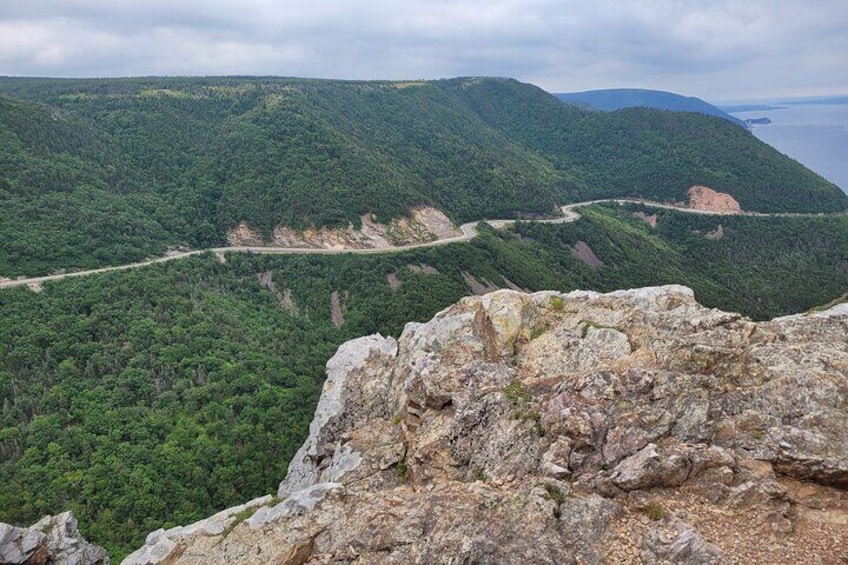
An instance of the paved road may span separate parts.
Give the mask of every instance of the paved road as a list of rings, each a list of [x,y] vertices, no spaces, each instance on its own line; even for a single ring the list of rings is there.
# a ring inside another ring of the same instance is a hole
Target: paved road
[[[138,268],[158,263],[162,263],[208,252],[221,255],[225,253],[238,252],[269,254],[374,254],[400,252],[407,250],[468,241],[477,236],[476,221],[460,225],[460,235],[412,245],[361,249],[339,248],[256,247],[245,246],[239,247],[224,247],[182,252],[139,262],[116,266],[29,278],[20,278],[12,280],[0,280],[0,288],[6,288],[27,285],[37,288],[43,282],[60,280],[73,277],[82,277],[102,273]],[[573,222],[581,217],[576,208],[601,203],[635,203],[647,206],[674,210],[684,212],[711,215],[728,215],[720,213],[679,207],[650,201],[631,199],[600,199],[561,206],[563,215],[554,219],[534,220],[541,223],[560,223]],[[776,216],[783,217],[794,216],[813,217],[825,214],[803,213],[796,214],[780,213],[769,214],[743,211],[740,215],[753,216]],[[482,220],[498,230],[516,222],[514,219],[499,219],[495,220]]]

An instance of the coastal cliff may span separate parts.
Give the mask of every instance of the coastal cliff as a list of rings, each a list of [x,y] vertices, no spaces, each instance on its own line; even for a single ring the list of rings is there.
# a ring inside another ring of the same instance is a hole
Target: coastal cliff
[[[526,293],[507,290],[461,300],[426,323],[409,323],[398,340],[372,335],[344,343],[327,365],[327,378],[309,434],[278,491],[191,525],[150,533],[146,544],[123,562],[128,565],[163,563],[618,563],[839,562],[848,558],[848,426],[848,305],[841,304],[824,311],[755,323],[736,314],[700,307],[688,287],[666,286],[601,294],[583,291]]]

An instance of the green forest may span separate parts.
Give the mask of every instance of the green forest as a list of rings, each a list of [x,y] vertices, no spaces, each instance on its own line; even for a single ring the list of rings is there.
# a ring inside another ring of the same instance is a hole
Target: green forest
[[[164,253],[168,247],[207,248],[225,243],[227,231],[242,221],[267,234],[277,225],[296,227],[359,225],[361,214],[372,213],[383,223],[422,205],[436,206],[457,223],[488,218],[529,217],[554,214],[558,205],[608,196],[636,196],[671,202],[685,201],[688,187],[700,183],[733,195],[746,210],[828,212],[848,209],[848,197],[838,188],[729,122],[709,116],[642,109],[601,113],[570,106],[538,88],[514,80],[476,78],[412,82],[363,82],[249,77],[213,78],[35,79],[0,77],[0,276],[36,275],[125,263]]]
[[[468,243],[374,255],[202,255],[138,269],[45,283],[39,293],[22,286],[0,291],[0,521],[27,525],[44,515],[73,509],[86,538],[107,548],[115,561],[140,544],[149,531],[192,521],[275,489],[306,434],[323,382],[324,364],[344,340],[371,333],[398,336],[407,322],[425,320],[467,294],[496,288],[608,290],[669,283],[691,285],[702,304],[740,312],[757,320],[803,311],[843,296],[848,286],[848,216],[771,217],[701,216],[634,206],[605,205],[581,208],[582,220],[562,225],[519,221],[504,231],[479,224],[480,235]],[[32,79],[0,77],[0,278],[127,264],[180,247],[204,249],[225,244],[227,232],[242,221],[268,235],[274,227],[358,226],[362,213],[384,222],[424,205],[437,207],[457,223],[488,218],[536,218],[553,215],[561,204],[615,196],[682,202],[690,185],[702,184],[733,195],[747,211],[828,213],[848,210],[848,197],[838,188],[727,121],[707,116],[641,109],[601,113],[570,106],[534,86],[507,79],[470,78],[411,82],[365,82],[245,77],[216,78]],[[656,215],[655,228],[643,216]]]
[[[283,256],[228,253],[223,263],[212,253],[139,269],[47,283],[39,294],[21,286],[0,292],[0,521],[27,525],[44,515],[73,509],[85,538],[107,547],[114,561],[142,544],[148,531],[185,523],[275,490],[292,456],[305,437],[322,384],[324,364],[343,340],[375,332],[397,336],[407,321],[423,321],[471,291],[471,282],[490,287],[516,286],[530,290],[613,289],[672,283],[691,285],[702,304],[741,312],[756,319],[803,311],[843,295],[848,287],[848,217],[714,217],[606,204],[582,209],[583,219],[565,224],[518,223],[511,229],[496,231],[481,223],[481,235],[470,242],[383,255]],[[600,263],[589,264],[574,253],[581,243],[590,248]],[[344,319],[332,319],[330,303],[335,292]],[[657,215],[656,228],[633,215],[640,212]]]

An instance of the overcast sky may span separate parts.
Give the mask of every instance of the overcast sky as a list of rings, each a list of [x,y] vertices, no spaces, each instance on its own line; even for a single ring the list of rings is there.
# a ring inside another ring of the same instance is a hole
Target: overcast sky
[[[479,75],[510,76],[555,92],[621,87],[657,88],[718,101],[848,93],[848,2],[841,0],[643,0],[634,2],[602,0],[454,0],[0,0],[0,74],[26,76],[109,77],[113,76],[253,74],[354,79],[408,79]]]

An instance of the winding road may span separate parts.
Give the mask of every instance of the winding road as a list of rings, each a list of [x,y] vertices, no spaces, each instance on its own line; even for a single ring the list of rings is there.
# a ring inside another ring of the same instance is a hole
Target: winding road
[[[373,254],[402,252],[407,250],[468,241],[477,236],[476,225],[482,221],[497,229],[501,229],[518,221],[514,219],[495,219],[497,220],[480,220],[463,224],[459,227],[460,235],[417,244],[376,248],[263,247],[244,246],[211,248],[174,253],[165,256],[123,265],[28,278],[0,279],[0,288],[8,288],[27,285],[37,290],[43,282],[62,280],[66,278],[80,277],[109,272],[133,269],[180,259],[209,252],[222,256],[224,253],[241,252],[267,254],[326,254],[330,255],[347,253],[358,254]],[[814,217],[826,215],[815,213],[768,213],[744,212],[733,214],[686,208],[641,199],[600,199],[561,206],[562,217],[534,221],[541,223],[565,223],[575,221],[581,217],[576,208],[602,203],[639,204],[651,207],[668,209],[683,212],[710,215],[733,215],[783,217]]]

